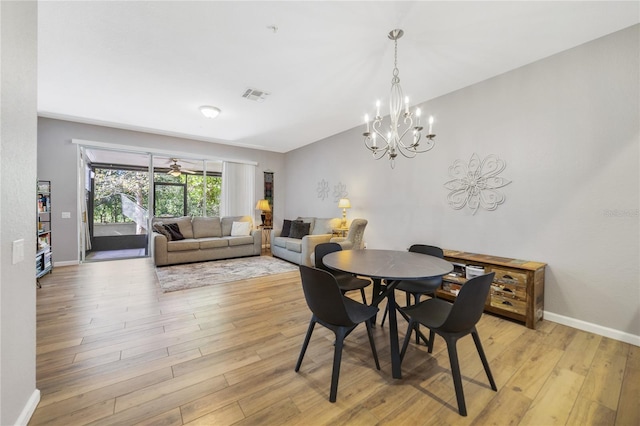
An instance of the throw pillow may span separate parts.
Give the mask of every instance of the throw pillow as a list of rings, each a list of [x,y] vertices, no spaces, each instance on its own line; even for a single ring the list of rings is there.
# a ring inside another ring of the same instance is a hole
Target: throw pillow
[[[161,221],[153,225],[153,229],[154,231],[163,235],[166,237],[167,241],[171,241],[171,235],[164,227]]]
[[[312,232],[313,235],[328,234],[332,234],[332,230],[335,228],[339,228],[341,220],[336,218],[316,218],[314,226]]]
[[[301,239],[304,235],[309,235],[310,223],[300,222],[291,222],[291,226],[289,236],[290,238]]]
[[[232,236],[236,237],[241,236],[249,236],[250,234],[250,223],[248,222],[233,222],[232,224],[231,235]]]
[[[297,221],[293,220],[287,220],[285,219],[283,223],[282,230],[280,236],[283,237],[289,237],[290,235],[291,224]]]
[[[164,224],[163,226],[171,236],[171,241],[173,241],[184,240],[185,238],[181,232],[180,231],[179,225],[176,223],[171,223],[167,224]]]
[[[193,217],[192,222],[194,238],[221,237],[222,233],[221,222],[219,217]]]

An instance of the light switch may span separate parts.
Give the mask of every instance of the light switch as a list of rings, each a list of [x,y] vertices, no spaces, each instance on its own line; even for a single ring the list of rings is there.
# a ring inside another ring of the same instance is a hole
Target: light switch
[[[71,213],[69,212],[62,212],[61,214],[61,218],[63,219],[67,219],[71,218]]]
[[[13,241],[12,260],[12,264],[16,264],[24,260],[24,239],[21,239]]]

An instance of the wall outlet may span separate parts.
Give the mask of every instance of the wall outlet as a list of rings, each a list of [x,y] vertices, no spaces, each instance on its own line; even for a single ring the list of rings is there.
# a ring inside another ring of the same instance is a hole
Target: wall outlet
[[[363,244],[364,249],[367,249],[367,244],[365,241]]]
[[[69,212],[62,212],[61,214],[61,218],[63,219],[67,219],[71,218],[71,213]]]

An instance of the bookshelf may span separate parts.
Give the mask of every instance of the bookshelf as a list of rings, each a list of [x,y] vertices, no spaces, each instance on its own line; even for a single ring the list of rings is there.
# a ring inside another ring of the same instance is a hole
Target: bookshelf
[[[51,181],[39,180],[37,183],[37,198],[36,202],[37,208],[37,241],[35,261],[36,265],[36,279],[38,279],[46,274],[51,272],[53,268],[52,257],[52,225],[51,194]]]

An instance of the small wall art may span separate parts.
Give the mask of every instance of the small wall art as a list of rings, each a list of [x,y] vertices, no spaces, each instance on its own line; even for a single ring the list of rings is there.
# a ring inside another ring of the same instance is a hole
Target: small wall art
[[[323,179],[318,183],[317,190],[317,196],[322,200],[326,199],[328,197],[329,191],[329,185],[327,181]]]
[[[506,168],[506,162],[495,155],[490,155],[481,161],[478,154],[474,153],[469,161],[457,160],[449,168],[449,175],[452,179],[443,185],[450,191],[446,198],[450,206],[454,209],[459,210],[467,206],[475,213],[480,208],[490,211],[496,210],[499,205],[504,203],[506,197],[498,189],[508,185],[511,181],[499,176]]]
[[[346,190],[346,185],[341,182],[338,183],[338,184],[334,186],[334,190],[333,194],[335,203],[338,203],[341,198],[348,198],[348,193]]]

